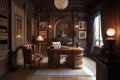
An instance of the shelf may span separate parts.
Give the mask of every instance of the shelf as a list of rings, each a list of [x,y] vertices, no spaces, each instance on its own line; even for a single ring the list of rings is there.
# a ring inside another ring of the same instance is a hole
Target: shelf
[[[0,60],[6,59],[8,54],[8,50],[9,52],[8,47],[8,29],[7,31],[8,25],[8,20],[6,16],[4,16],[0,15]]]

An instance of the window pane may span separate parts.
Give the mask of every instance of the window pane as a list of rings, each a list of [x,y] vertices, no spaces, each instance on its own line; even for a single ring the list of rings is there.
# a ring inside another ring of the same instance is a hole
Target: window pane
[[[95,45],[100,46],[104,45],[103,44],[102,34],[101,27],[101,18],[100,13],[95,17],[94,24],[94,36],[95,40],[94,38],[95,42],[94,40],[95,44]]]

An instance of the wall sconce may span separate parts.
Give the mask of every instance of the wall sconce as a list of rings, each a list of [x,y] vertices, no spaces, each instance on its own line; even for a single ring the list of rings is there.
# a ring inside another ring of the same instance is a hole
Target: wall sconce
[[[108,34],[108,38],[106,38],[106,40],[108,47],[108,53],[112,53],[113,51],[113,46],[115,43],[115,38],[112,37],[115,35],[115,29],[111,28],[108,28],[106,32],[107,36]]]
[[[80,26],[76,25],[75,24],[75,28],[78,28]]]
[[[50,25],[47,27],[51,28],[53,26]]]
[[[21,35],[19,34],[15,36],[17,37],[15,38],[21,38]]]
[[[38,53],[42,52],[41,51],[41,46],[40,42],[45,40],[43,38],[41,35],[39,35],[36,40],[37,41],[39,42],[38,47]]]
[[[65,9],[68,5],[68,0],[54,0],[54,3],[56,8],[61,10]]]

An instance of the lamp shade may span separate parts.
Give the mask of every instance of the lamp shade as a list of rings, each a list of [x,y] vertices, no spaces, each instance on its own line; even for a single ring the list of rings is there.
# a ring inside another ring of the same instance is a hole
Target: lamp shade
[[[68,5],[68,0],[54,0],[55,7],[62,10],[63,9],[65,9]]]
[[[115,35],[115,29],[111,28],[108,28],[106,32],[108,36],[112,36]]]
[[[40,35],[39,35],[36,40],[37,41],[44,41],[43,37]]]

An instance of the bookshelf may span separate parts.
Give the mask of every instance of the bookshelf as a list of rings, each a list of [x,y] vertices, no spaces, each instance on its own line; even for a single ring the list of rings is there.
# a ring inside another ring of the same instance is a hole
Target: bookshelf
[[[6,57],[8,49],[8,29],[7,31],[8,23],[7,18],[4,16],[0,16],[0,59],[3,59],[1,58]]]
[[[1,16],[0,14],[0,76],[4,74],[8,71],[8,20],[6,16]]]

